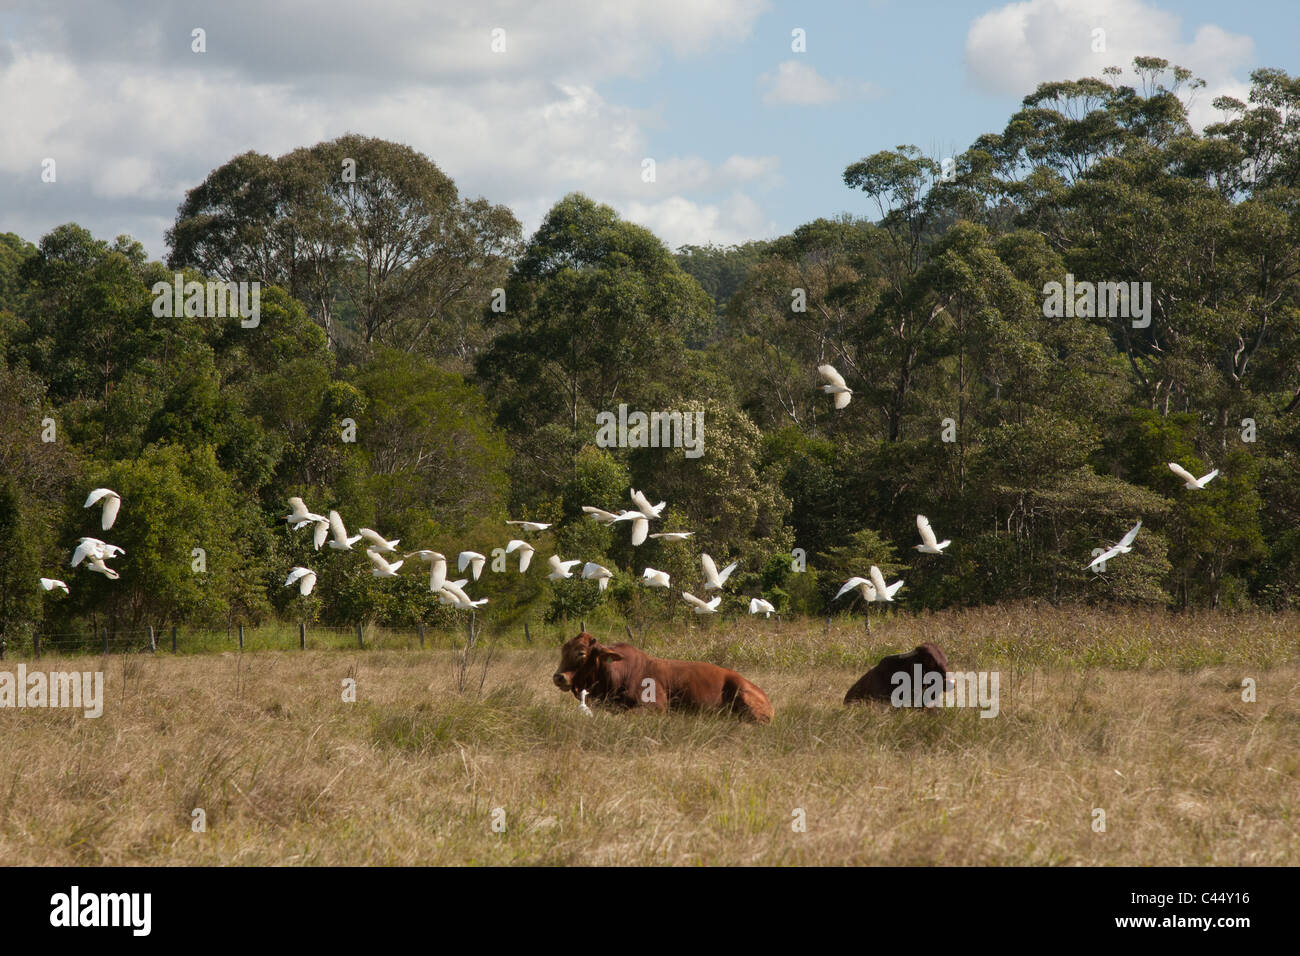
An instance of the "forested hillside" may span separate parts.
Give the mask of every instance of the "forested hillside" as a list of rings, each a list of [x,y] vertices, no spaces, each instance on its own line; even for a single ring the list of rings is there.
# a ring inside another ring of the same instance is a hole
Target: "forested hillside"
[[[473,589],[487,621],[688,612],[679,597],[639,582],[646,566],[670,573],[677,592],[701,580],[699,553],[737,564],[722,610],[743,614],[738,597],[766,597],[783,613],[825,614],[844,580],[873,564],[906,583],[895,605],[905,610],[1022,600],[1273,609],[1300,604],[1300,81],[1276,70],[1257,70],[1249,103],[1216,101],[1224,120],[1196,134],[1185,117],[1199,83],[1181,68],[1139,59],[1137,89],[1111,76],[1041,85],[1013,116],[947,165],[909,145],[867,156],[844,169],[844,204],[864,214],[811,221],[772,241],[673,250],[585,194],[561,198],[530,237],[508,207],[463,195],[431,156],[355,134],[281,155],[213,155],[219,166],[179,201],[167,262],[150,261],[139,243],[66,224],[41,237],[0,237],[0,624],[11,641],[38,624],[54,629],[291,620],[449,624],[457,613],[430,593],[426,565],[413,558],[397,579],[376,579],[361,551],[314,550],[311,532],[286,526],[290,495],[415,548],[482,552],[491,563]],[[702,449],[599,446],[597,416],[620,409],[703,414]],[[159,315],[157,288],[181,271],[185,281],[261,282],[257,324],[208,314]],[[628,523],[600,524],[581,508],[628,509],[630,487],[668,505],[651,531],[693,530],[694,538],[631,545]],[[92,534],[122,547],[117,580],[67,566],[78,538]],[[519,534],[505,519],[545,521],[529,571],[492,554]],[[611,568],[612,582],[546,579],[550,554]],[[1074,290],[1086,283],[1123,283],[1135,292],[1121,316]],[[121,494],[121,517],[109,532],[83,501],[98,486]],[[1141,518],[1133,550],[1097,574],[1085,566]],[[953,543],[941,557],[916,553],[918,512]],[[836,411],[816,369],[833,364],[854,394]],[[320,578],[309,598],[282,585],[291,566],[310,566]],[[1220,476],[1189,491],[1167,464]],[[1069,307],[1053,315],[1051,284],[1065,288]],[[66,579],[70,592],[41,590],[40,577]]]

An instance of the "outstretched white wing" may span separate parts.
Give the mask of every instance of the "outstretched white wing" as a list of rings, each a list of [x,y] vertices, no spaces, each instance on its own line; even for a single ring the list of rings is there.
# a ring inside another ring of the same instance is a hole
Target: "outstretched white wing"
[[[604,524],[609,524],[614,522],[618,516],[611,512],[592,506],[582,506],[582,510],[598,522]]]
[[[870,580],[875,589],[877,600],[892,601],[889,589],[880,570],[877,566],[872,565],[869,570]]]
[[[371,573],[377,576],[396,576],[397,572],[405,561],[399,560],[390,564],[380,554],[373,550],[366,548],[366,555],[374,567]]]
[[[1122,538],[1118,545],[1119,549],[1127,549],[1131,546],[1142,526],[1142,522],[1140,519],[1135,526]]]
[[[445,557],[439,553],[435,552],[431,561],[430,578],[430,592],[436,592],[441,590],[446,580],[447,566]]]
[[[854,576],[846,582],[835,596],[834,601],[838,599],[851,590],[858,589],[869,583],[865,578]]]
[[[704,571],[706,579],[706,588],[714,588],[721,587],[721,583],[716,566],[711,556],[706,553],[702,553],[700,557],[702,567]]]
[[[358,534],[363,538],[368,541],[378,550],[385,553],[390,553],[395,552],[397,543],[400,543],[400,539],[396,539],[389,541],[377,532],[371,529],[363,527],[359,529]]]
[[[635,489],[630,490],[631,499],[641,513],[647,518],[657,518],[665,506],[667,502],[661,502],[657,505],[651,505],[649,501],[643,493]]]
[[[830,384],[840,387],[847,387],[847,383],[841,374],[831,364],[825,364],[818,366],[818,373]]]
[[[350,548],[346,529],[337,510],[331,510],[328,516],[329,526],[333,542],[344,548]]]
[[[929,521],[925,515],[918,515],[916,521],[919,533],[924,544],[932,548],[936,548],[938,543]]]
[[[1101,565],[1122,553],[1119,547],[1112,547],[1096,557],[1085,569],[1097,571]]]

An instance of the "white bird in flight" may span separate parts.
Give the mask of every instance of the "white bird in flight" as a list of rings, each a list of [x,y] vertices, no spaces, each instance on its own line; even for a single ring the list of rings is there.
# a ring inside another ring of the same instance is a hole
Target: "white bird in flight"
[[[1185,483],[1184,487],[1188,489],[1201,490],[1220,473],[1217,468],[1200,478],[1197,478],[1177,463],[1169,461],[1168,466],[1179,478],[1183,479]]]
[[[330,510],[328,520],[331,537],[329,541],[329,548],[337,550],[351,550],[352,546],[361,539],[361,535],[349,537],[341,518],[336,510]]]
[[[612,577],[612,573],[609,569],[594,562],[588,562],[583,566],[582,578],[596,580],[600,591],[606,590],[609,581]]]
[[[463,586],[469,582],[463,580],[454,582],[447,582],[438,596],[441,603],[450,604],[460,609],[473,610],[489,602],[487,598],[471,600],[463,590]]]
[[[692,605],[696,614],[709,614],[716,613],[722,599],[721,594],[706,602],[688,592],[683,592],[682,595],[683,600]]]
[[[441,590],[446,580],[446,560],[444,555],[438,552],[426,549],[422,549],[417,551],[405,554],[405,558],[417,557],[421,560],[430,563],[430,591],[435,593]]]
[[[462,551],[458,556],[458,571],[463,572],[468,564],[471,566],[471,572],[473,580],[477,581],[479,578],[486,560],[483,554],[473,551]]]
[[[552,525],[545,523],[522,520],[507,520],[506,523],[513,526],[518,526],[529,532],[539,532],[547,529]]]
[[[365,553],[373,566],[372,575],[376,577],[389,577],[394,578],[398,577],[398,571],[404,563],[402,559],[390,564],[384,557],[374,550],[367,548]]]
[[[719,572],[712,558],[706,553],[701,553],[701,563],[706,577],[705,590],[722,588],[731,574],[738,566],[738,562],[734,562]]]
[[[463,591],[463,587],[469,583],[468,579],[460,579],[453,581],[445,581],[440,589],[436,592],[440,603],[446,605],[451,605],[462,599],[468,601],[468,597]]]
[[[121,502],[120,495],[111,489],[105,488],[98,488],[90,492],[83,507],[89,508],[102,501],[103,505],[101,524],[103,530],[111,529],[117,517]]]
[[[931,554],[942,554],[944,548],[951,544],[950,539],[939,543],[926,515],[917,515],[916,522],[923,543],[913,547],[920,552]]]
[[[65,582],[61,580],[42,577],[39,579],[42,588],[47,592],[57,588],[63,590],[66,594],[70,594],[69,588]]]
[[[670,573],[647,567],[643,573],[643,580],[648,586],[670,588]]]
[[[751,614],[763,613],[766,618],[770,618],[771,614],[775,611],[774,605],[765,599],[757,598],[751,598],[749,608]]]
[[[519,550],[519,571],[524,574],[529,566],[533,555],[535,551],[534,547],[526,541],[517,539],[509,541],[504,551],[509,554]]]
[[[315,572],[305,567],[295,566],[290,572],[283,586],[289,587],[297,583],[301,596],[306,596],[310,594],[317,581],[317,576]]]
[[[837,410],[845,408],[850,402],[853,393],[840,373],[831,364],[823,364],[816,369],[828,384],[822,385],[821,390],[825,393],[834,395],[834,406]]]
[[[76,567],[86,558],[95,558],[101,561],[108,560],[126,552],[119,546],[108,544],[99,539],[88,537],[79,538],[78,546],[74,551],[70,565],[72,567]]]
[[[297,530],[306,524],[311,523],[328,522],[326,517],[310,512],[301,497],[294,496],[288,499],[292,512],[283,519],[290,524],[293,530]]]
[[[1142,525],[1142,521],[1140,519],[1135,526],[1115,545],[1105,551],[1094,559],[1085,569],[1099,571],[1100,566],[1118,555],[1129,553],[1132,549],[1132,545]]]
[[[555,580],[568,579],[572,577],[573,573],[572,569],[577,565],[582,563],[580,559],[576,559],[567,561],[562,561],[558,555],[553,555],[548,559],[548,563],[552,571],[547,576],[549,580]]]
[[[648,535],[650,538],[676,542],[684,541],[695,533],[694,532],[665,532]]]
[[[359,528],[359,535],[371,543],[367,548],[380,553],[396,553],[396,546],[401,539],[386,540],[383,536],[369,528]]]

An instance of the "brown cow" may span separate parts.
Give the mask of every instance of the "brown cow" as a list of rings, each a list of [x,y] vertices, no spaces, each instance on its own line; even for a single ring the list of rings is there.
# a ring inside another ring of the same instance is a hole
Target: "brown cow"
[[[941,675],[939,687],[944,688],[946,684],[948,662],[944,653],[936,644],[926,642],[907,653],[887,656],[882,659],[856,682],[848,691],[844,700],[845,705],[858,701],[877,700],[889,701],[895,689],[892,675],[902,672],[908,675],[909,680],[915,677],[914,666],[920,665],[923,679],[926,674],[936,671]]]
[[[562,646],[560,666],[552,677],[556,686],[580,698],[583,690],[588,691],[589,698],[622,708],[646,706],[661,710],[673,708],[704,710],[725,709],[736,715],[762,723],[771,723],[774,711],[768,697],[760,688],[736,672],[710,663],[656,658],[627,643],[602,646],[590,633],[582,632]]]

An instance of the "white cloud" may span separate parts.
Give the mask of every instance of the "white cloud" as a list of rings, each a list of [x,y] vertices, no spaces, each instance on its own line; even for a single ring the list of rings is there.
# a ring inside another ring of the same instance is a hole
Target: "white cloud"
[[[598,89],[607,80],[652,69],[667,57],[695,56],[747,37],[766,0],[627,0],[615,6],[591,0],[564,0],[544,7],[488,0],[469,9],[377,0],[367,3],[362,17],[352,2],[288,0],[269,15],[260,0],[231,0],[199,16],[180,5],[106,0],[59,7],[54,16],[35,3],[20,16],[22,39],[0,39],[0,103],[5,103],[5,135],[0,138],[0,230],[20,228],[32,239],[59,222],[112,223],[110,234],[132,232],[155,255],[163,255],[160,223],[168,224],[185,192],[226,159],[250,149],[274,155],[351,131],[403,142],[426,154],[455,179],[462,192],[509,204],[531,230],[560,196],[577,189],[616,206],[634,199],[652,209],[677,199],[694,206],[703,194],[778,181],[774,157],[732,156],[718,162],[696,155],[658,157],[652,193],[641,180],[641,161],[654,153],[648,129],[661,125],[660,116],[607,101]],[[190,53],[190,30],[197,24],[207,29],[208,54]],[[507,30],[507,53],[495,55],[489,49],[490,30],[497,25]],[[58,183],[40,183],[40,162],[47,155],[58,160]],[[717,207],[720,228],[729,229],[725,203]]]
[[[1212,23],[1200,26],[1188,41],[1184,37],[1182,16],[1158,9],[1142,0],[1027,0],[1002,6],[974,20],[968,30],[965,49],[967,70],[978,85],[990,92],[1023,96],[1031,93],[1040,82],[1102,76],[1102,69],[1115,65],[1126,70],[1122,81],[1133,84],[1132,61],[1135,56],[1160,56],[1206,80],[1206,88],[1197,93],[1190,110],[1191,122],[1198,128],[1221,117],[1210,105],[1214,98],[1222,94],[1241,96],[1249,90],[1249,82],[1236,74],[1251,63],[1255,48],[1251,37],[1230,33]],[[1094,52],[1094,42],[1103,35],[1093,36],[1096,29],[1104,31],[1104,51]]]
[[[722,202],[714,204],[700,203],[678,196],[655,202],[633,201],[614,205],[625,219],[650,228],[673,250],[684,244],[736,244],[752,239],[773,237],[779,233],[776,224],[764,216],[757,202],[751,197],[741,192],[736,192]]]
[[[766,105],[822,105],[849,99],[872,98],[880,95],[879,88],[868,82],[841,80],[829,80],[821,76],[815,68],[797,60],[788,60],[780,63],[775,74],[767,73],[759,77],[759,86],[763,89],[762,102]]]

